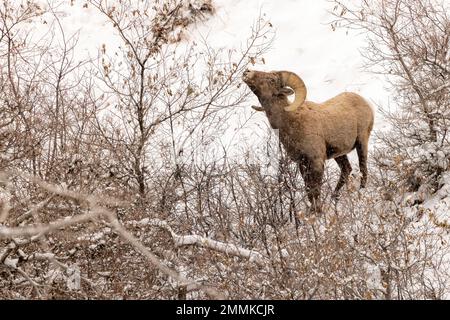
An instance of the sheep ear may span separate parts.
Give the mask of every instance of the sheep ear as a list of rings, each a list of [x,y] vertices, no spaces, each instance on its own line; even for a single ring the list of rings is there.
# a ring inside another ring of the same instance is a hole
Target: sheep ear
[[[279,95],[283,95],[287,96],[291,95],[295,93],[293,89],[286,87],[284,87],[279,90]]]
[[[264,111],[264,108],[256,106],[252,106],[253,109],[257,111]]]

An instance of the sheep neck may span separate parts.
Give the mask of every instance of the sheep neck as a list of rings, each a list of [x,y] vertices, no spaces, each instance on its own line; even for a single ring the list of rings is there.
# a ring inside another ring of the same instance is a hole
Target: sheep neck
[[[283,109],[290,104],[286,96],[278,96],[276,97],[272,97],[269,99],[259,98],[260,102],[263,108],[264,108],[270,124],[273,129],[282,129],[286,123],[287,117],[290,115]]]

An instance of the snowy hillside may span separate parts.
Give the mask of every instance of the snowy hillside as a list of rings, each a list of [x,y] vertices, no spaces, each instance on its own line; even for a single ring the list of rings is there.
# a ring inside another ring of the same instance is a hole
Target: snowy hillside
[[[269,52],[264,55],[264,65],[260,59],[252,68],[265,71],[276,70],[289,70],[300,74],[306,84],[308,92],[307,99],[318,102],[324,101],[344,91],[350,91],[362,94],[375,108],[391,106],[389,96],[386,92],[384,79],[365,70],[360,52],[365,44],[364,35],[353,30],[339,29],[333,31],[330,24],[334,17],[330,13],[332,7],[329,1],[291,0],[272,1],[254,0],[250,1],[232,0],[220,0],[215,2],[216,10],[214,15],[190,27],[190,31],[183,40],[188,44],[194,41],[206,41],[213,49],[238,50],[244,46],[251,33],[251,26],[261,17],[273,25],[274,41]],[[98,56],[100,48],[104,45],[111,52],[118,51],[120,42],[117,32],[96,9],[81,0],[76,0],[72,5],[67,1],[62,1],[58,9],[60,20],[66,35],[76,34],[79,38],[75,53],[81,59],[88,57],[94,58]],[[249,108],[235,110],[235,116],[227,123],[228,127],[218,139],[221,143],[214,148],[218,149],[225,144],[227,152],[239,156],[239,150],[235,149],[236,140],[252,141],[263,126],[263,135],[265,131],[266,121],[262,115],[256,114]],[[386,129],[386,124],[380,114],[376,114],[375,130]],[[356,152],[352,152],[349,157],[353,163],[357,163]],[[256,97],[252,96],[249,105],[258,103]],[[235,130],[246,122],[244,130]],[[43,20],[52,18],[44,16]],[[371,142],[370,149],[375,146]]]
[[[343,91],[353,91],[363,95],[376,104],[384,104],[383,80],[375,77],[362,68],[362,58],[359,51],[364,45],[364,36],[351,31],[347,34],[346,30],[339,29],[334,32],[329,24],[333,19],[331,14],[332,6],[329,1],[323,0],[319,1],[299,0],[265,1],[261,0],[249,1],[234,0],[230,1],[217,1],[218,8],[217,15],[199,31],[204,34],[210,34],[211,43],[217,46],[239,46],[249,32],[249,25],[258,18],[260,13],[273,24],[276,34],[272,49],[265,57],[266,65],[257,65],[256,68],[266,71],[273,70],[292,70],[301,75],[304,79],[308,89],[308,99],[315,101],[323,101]]]
[[[332,6],[329,1],[291,0],[270,1],[258,0],[247,1],[237,0],[219,0],[214,2],[217,10],[214,16],[203,22],[198,22],[186,39],[187,42],[205,38],[215,49],[239,49],[249,37],[252,24],[261,16],[272,24],[276,37],[271,49],[265,56],[265,66],[259,61],[253,68],[264,71],[275,70],[291,70],[301,75],[304,79],[308,89],[308,99],[321,102],[343,91],[358,92],[375,105],[385,105],[390,101],[385,91],[383,78],[374,75],[364,69],[362,56],[359,51],[364,45],[364,35],[352,30],[338,29],[333,31],[330,24],[333,19],[331,14]],[[100,48],[104,44],[112,50],[117,50],[119,41],[116,30],[98,12],[81,0],[75,0],[71,6],[68,1],[61,1],[58,11],[66,35],[79,33],[79,43],[76,51],[81,59],[87,56],[96,57]],[[382,121],[376,121],[376,127],[383,127]]]

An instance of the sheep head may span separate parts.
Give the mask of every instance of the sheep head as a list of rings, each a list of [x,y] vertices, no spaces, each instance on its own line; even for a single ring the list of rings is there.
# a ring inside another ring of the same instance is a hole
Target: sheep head
[[[289,106],[285,107],[285,111],[294,111],[303,104],[306,98],[306,93],[307,93],[305,85],[302,79],[294,73],[287,71],[265,72],[246,70],[243,75],[243,80],[257,97],[261,100],[269,101],[275,97],[284,96],[295,94],[295,99]],[[263,111],[265,108],[257,107],[252,107],[258,111]]]

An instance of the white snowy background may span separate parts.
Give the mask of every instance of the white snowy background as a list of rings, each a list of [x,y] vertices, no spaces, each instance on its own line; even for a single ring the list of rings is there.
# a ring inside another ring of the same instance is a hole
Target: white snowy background
[[[389,105],[389,97],[383,77],[377,76],[365,69],[360,51],[365,47],[365,35],[358,31],[339,28],[333,32],[330,24],[333,19],[331,12],[333,5],[328,0],[284,0],[274,1],[252,0],[248,1],[236,0],[218,0],[214,2],[216,10],[215,15],[191,27],[191,31],[184,40],[188,42],[204,38],[214,49],[239,49],[249,37],[252,24],[261,16],[272,24],[276,35],[271,50],[264,55],[265,64],[255,65],[255,69],[266,71],[275,70],[292,70],[300,75],[308,86],[308,100],[322,102],[344,91],[352,91],[363,95],[375,106]],[[75,0],[72,5],[67,1],[62,1],[57,11],[66,36],[78,33],[79,42],[76,48],[76,54],[80,59],[97,56],[99,48],[104,44],[111,50],[116,51],[120,42],[116,30],[99,12],[81,0]],[[383,121],[376,121],[376,128],[382,128]],[[34,27],[46,30],[46,25]],[[40,19],[44,22],[49,16]],[[41,5],[46,6],[44,0]]]

